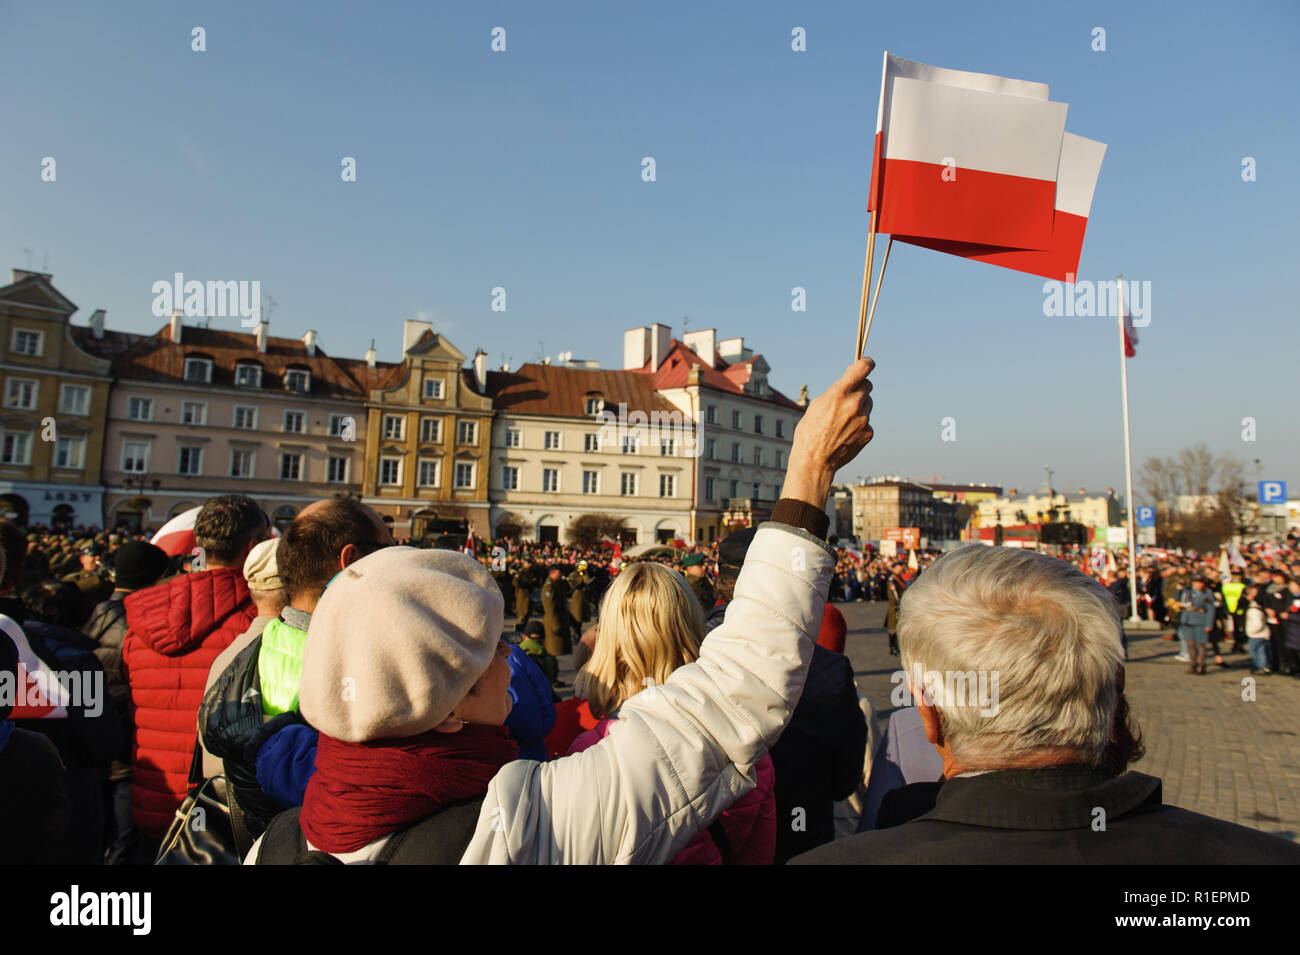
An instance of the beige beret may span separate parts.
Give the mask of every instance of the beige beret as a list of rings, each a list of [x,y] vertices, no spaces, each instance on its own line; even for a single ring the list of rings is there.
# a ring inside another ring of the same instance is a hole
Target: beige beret
[[[279,589],[283,586],[278,573],[277,557],[278,539],[269,539],[259,543],[251,549],[244,563],[243,572],[247,585],[251,591],[269,591]]]

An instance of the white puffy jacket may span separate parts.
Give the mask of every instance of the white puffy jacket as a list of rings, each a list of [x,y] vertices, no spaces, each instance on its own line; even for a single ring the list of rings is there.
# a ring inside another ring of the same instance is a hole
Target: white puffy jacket
[[[750,546],[723,624],[706,637],[697,662],[678,668],[664,685],[647,689],[624,703],[606,739],[583,752],[547,763],[516,761],[502,768],[489,784],[476,831],[461,863],[557,864],[666,863],[731,803],[756,785],[755,765],[780,736],[799,700],[822,617],[835,555],[824,542],[797,528],[770,522],[760,527]]]

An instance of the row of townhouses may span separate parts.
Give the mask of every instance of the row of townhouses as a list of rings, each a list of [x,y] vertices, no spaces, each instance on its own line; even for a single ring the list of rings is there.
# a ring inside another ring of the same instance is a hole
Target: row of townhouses
[[[468,526],[488,538],[506,521],[521,528],[524,539],[567,540],[566,528],[585,514],[612,514],[623,518],[625,542],[709,540],[767,517],[781,487],[795,425],[807,404],[806,389],[795,402],[768,385],[769,365],[738,338],[718,340],[713,330],[692,331],[675,340],[664,324],[627,330],[619,371],[568,360],[489,370],[482,351],[469,358],[426,322],[404,322],[401,362],[378,361],[373,346],[361,360],[327,355],[313,330],[296,339],[272,336],[265,321],[245,332],[185,323],[178,312],[153,335],[108,330],[102,309],[81,326],[71,323],[77,307],[57,290],[49,273],[14,270],[12,283],[0,289],[0,515],[21,523],[153,527],[219,493],[243,492],[257,499],[281,527],[309,502],[334,495],[352,495],[375,507],[399,537],[418,539]]]

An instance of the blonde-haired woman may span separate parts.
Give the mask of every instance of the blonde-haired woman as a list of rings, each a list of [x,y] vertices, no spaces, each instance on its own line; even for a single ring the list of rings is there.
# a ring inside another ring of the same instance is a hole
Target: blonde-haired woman
[[[611,585],[602,602],[595,647],[591,657],[575,680],[575,696],[585,699],[600,723],[577,737],[568,749],[569,756],[595,746],[614,729],[621,704],[641,692],[654,693],[677,668],[696,661],[704,634],[702,608],[680,575],[663,565],[643,562],[627,565]],[[774,861],[776,838],[774,772],[770,757],[765,754],[756,766],[757,786],[734,802],[709,828],[701,832],[672,860],[672,864],[699,865],[739,864],[770,865]]]

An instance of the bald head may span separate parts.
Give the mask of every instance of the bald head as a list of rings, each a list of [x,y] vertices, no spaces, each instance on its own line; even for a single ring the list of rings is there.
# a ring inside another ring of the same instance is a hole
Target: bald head
[[[351,498],[336,498],[314,502],[302,510],[286,530],[277,550],[277,562],[280,576],[291,605],[297,609],[312,612],[324,589],[337,573],[358,559],[393,542],[389,528],[374,510]]]

